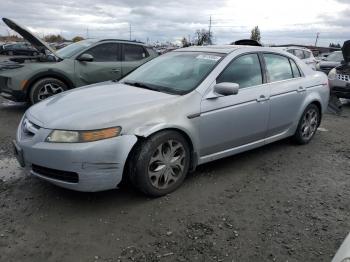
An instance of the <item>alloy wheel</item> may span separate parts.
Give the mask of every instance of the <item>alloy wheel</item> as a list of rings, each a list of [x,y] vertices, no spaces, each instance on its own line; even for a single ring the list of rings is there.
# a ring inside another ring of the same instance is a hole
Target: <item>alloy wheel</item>
[[[57,84],[53,83],[50,83],[43,85],[40,89],[38,93],[38,101],[44,100],[45,99],[51,96],[65,91],[63,87]]]
[[[315,132],[316,132],[318,124],[318,117],[319,119],[318,113],[315,108],[310,108],[304,115],[302,122],[301,129],[301,134],[304,139],[307,140],[311,139]]]
[[[166,189],[175,183],[179,179],[184,175],[185,164],[186,152],[183,145],[179,142],[175,140],[169,140],[159,145],[153,153],[148,166],[148,173],[150,181],[153,186],[158,189]]]

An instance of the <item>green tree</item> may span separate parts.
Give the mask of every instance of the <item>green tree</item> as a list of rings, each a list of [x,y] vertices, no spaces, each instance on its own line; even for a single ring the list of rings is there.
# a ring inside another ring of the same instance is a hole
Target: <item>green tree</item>
[[[76,36],[71,40],[74,42],[78,42],[84,40],[84,38],[80,36]]]
[[[62,35],[56,34],[58,35],[52,34],[45,36],[44,39],[46,42],[52,43],[54,42],[58,43],[56,42],[62,42],[66,40],[61,36]]]
[[[341,48],[341,45],[339,43],[335,44],[336,43],[330,43],[329,47],[334,48]]]
[[[260,30],[258,26],[255,26],[251,31],[251,35],[250,39],[253,40],[258,41],[256,42],[260,42],[261,38],[261,34]]]
[[[183,47],[187,47],[191,45],[190,44],[186,37],[183,37],[181,40],[182,45]]]

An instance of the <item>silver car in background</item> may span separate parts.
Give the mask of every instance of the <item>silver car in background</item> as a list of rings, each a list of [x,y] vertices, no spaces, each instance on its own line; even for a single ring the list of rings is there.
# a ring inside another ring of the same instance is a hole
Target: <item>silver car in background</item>
[[[47,99],[28,109],[19,125],[14,146],[17,157],[22,166],[28,167],[33,175],[62,187],[80,191],[98,191],[116,188],[123,178],[130,180],[141,191],[152,196],[160,196],[171,192],[180,186],[188,172],[205,163],[265,145],[290,136],[299,144],[306,144],[312,139],[321,121],[322,113],[326,110],[329,97],[328,79],[325,74],[314,71],[293,55],[273,48],[245,46],[208,46],[179,49],[161,56],[145,64],[118,82],[106,82],[62,93]]]
[[[316,67],[317,61],[312,52],[312,51],[306,48],[299,47],[295,46],[290,46],[288,47],[282,47],[281,49],[285,51],[294,55],[300,59],[314,70],[316,70]]]

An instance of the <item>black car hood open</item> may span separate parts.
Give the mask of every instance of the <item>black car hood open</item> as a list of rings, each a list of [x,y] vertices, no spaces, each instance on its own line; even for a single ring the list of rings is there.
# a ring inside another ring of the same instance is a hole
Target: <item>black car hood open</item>
[[[25,27],[21,26],[10,19],[6,18],[2,18],[3,22],[11,29],[13,30],[19,34],[41,53],[45,55],[47,55],[47,51],[48,51],[58,58],[60,57],[55,53],[55,52],[49,45],[33,34],[27,29]]]
[[[346,63],[350,63],[350,40],[346,41],[345,41],[342,48],[342,52],[343,54],[344,60]]]

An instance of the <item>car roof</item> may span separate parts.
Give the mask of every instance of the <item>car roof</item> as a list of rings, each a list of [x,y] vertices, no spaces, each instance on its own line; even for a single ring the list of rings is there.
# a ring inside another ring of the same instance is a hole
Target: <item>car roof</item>
[[[241,49],[245,49],[251,51],[278,51],[274,48],[268,47],[253,46],[243,45],[211,45],[209,46],[194,46],[183,48],[178,49],[173,51],[174,52],[192,52],[190,51],[197,52],[220,53],[224,54],[228,54],[236,50]],[[282,50],[277,50],[280,51],[284,51]]]
[[[118,39],[114,39],[110,38],[112,39],[96,39],[96,42],[102,42],[107,41],[116,42],[120,42],[134,44],[145,45],[145,43],[138,41],[132,40]]]

